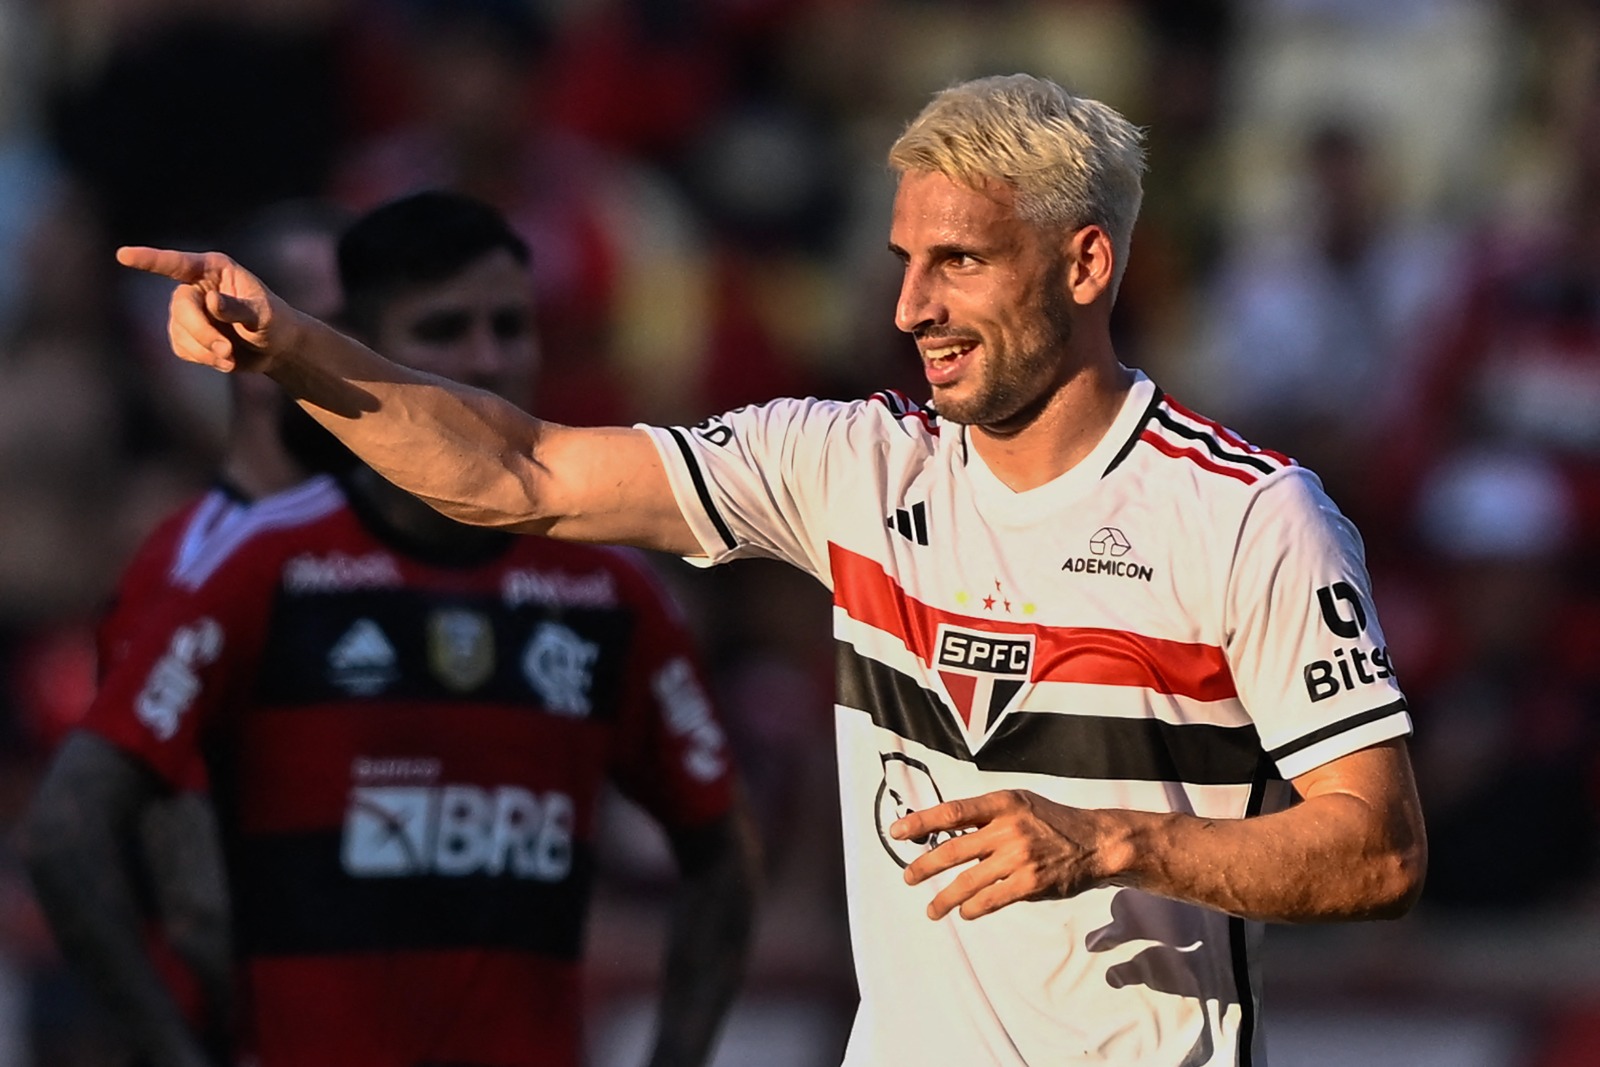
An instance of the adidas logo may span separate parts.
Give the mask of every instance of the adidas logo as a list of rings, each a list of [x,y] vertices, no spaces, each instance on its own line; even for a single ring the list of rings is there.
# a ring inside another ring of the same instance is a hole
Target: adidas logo
[[[387,687],[397,676],[396,666],[397,656],[391,644],[380,627],[372,620],[363,618],[356,621],[331,649],[328,658],[328,676],[332,683],[355,695],[372,695]]]
[[[926,504],[919,501],[908,508],[899,508],[886,518],[886,526],[916,544],[925,546],[930,544],[927,522]]]

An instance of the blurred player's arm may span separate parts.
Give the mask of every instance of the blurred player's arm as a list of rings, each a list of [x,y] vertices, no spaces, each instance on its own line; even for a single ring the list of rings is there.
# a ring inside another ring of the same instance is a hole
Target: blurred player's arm
[[[69,735],[47,770],[23,824],[24,849],[38,897],[64,955],[93,984],[146,1059],[155,1067],[215,1067],[201,1040],[184,1017],[147,950],[133,867],[144,817],[163,792],[151,773],[105,740],[82,732]]]
[[[678,508],[655,447],[642,431],[624,428],[571,428],[538,420],[498,397],[395,365],[315,319],[296,311],[225,255],[123,247],[117,255],[121,263],[177,280],[169,314],[169,339],[178,357],[226,371],[257,370],[277,380],[306,410],[381,474],[459,521],[575,540],[638,545],[682,555],[699,555],[700,548]]]
[[[697,1067],[708,1062],[717,1034],[743,978],[749,948],[756,898],[759,862],[752,817],[742,800],[736,800],[729,812],[708,825],[670,835],[681,878],[674,900],[661,985],[657,1033],[648,1067]]]
[[[947,869],[965,867],[928,905],[930,919],[959,908],[962,917],[974,918],[1019,901],[1068,897],[1101,885],[1126,886],[1261,921],[1304,922],[1394,918],[1407,912],[1421,892],[1427,853],[1422,814],[1404,741],[1395,739],[1338,758],[1293,779],[1302,801],[1286,811],[1243,819],[1208,819],[1185,814],[1073,808],[1018,789],[935,805],[897,821],[890,830],[897,839],[914,839],[930,833],[966,830],[912,862],[904,877],[913,885]]]
[[[155,799],[146,809],[140,829],[143,854],[149,882],[164,937],[197,982],[204,1004],[208,1046],[221,1050],[229,1038],[233,1007],[233,962],[231,915],[220,831],[214,806],[206,795],[186,790]]]

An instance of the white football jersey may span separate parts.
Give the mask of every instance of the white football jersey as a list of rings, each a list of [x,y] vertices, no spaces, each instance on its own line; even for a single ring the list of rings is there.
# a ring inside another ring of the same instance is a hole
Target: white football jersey
[[[892,841],[886,827],[905,812],[1002,788],[1024,788],[1064,804],[1239,818],[1287,806],[1294,776],[1363,747],[1409,733],[1410,722],[1374,611],[1360,537],[1310,472],[1184,409],[1140,374],[1115,422],[1092,454],[1049,484],[1018,494],[1002,484],[969,446],[965,432],[889,392],[864,401],[781,400],[712,418],[693,428],[650,428],[682,510],[711,563],[747,556],[777,557],[811,573],[833,590],[838,666],[836,718],[850,922],[861,1001],[845,1059],[848,1067],[1103,1064],[1180,1066],[1263,1063],[1256,964],[1260,924],[1130,889],[1103,887],[1064,901],[1019,903],[977,920],[926,918],[926,904],[957,872],[907,887],[902,868],[937,841]]]

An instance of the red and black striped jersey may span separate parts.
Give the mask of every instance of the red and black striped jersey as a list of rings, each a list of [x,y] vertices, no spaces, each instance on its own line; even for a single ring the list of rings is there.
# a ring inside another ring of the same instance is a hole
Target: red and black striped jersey
[[[145,616],[105,676],[86,726],[136,756],[174,786],[183,786],[185,762],[203,752],[224,826],[245,1012],[242,1052],[274,1065],[574,1065],[580,1058],[577,964],[591,876],[595,808],[604,782],[612,781],[670,830],[695,828],[722,815],[730,804],[730,756],[690,639],[672,604],[634,552],[529,538],[488,536],[472,555],[430,556],[378,532],[382,524],[352,508],[333,480],[322,478],[252,506],[175,562],[160,610]]]
[[[1124,887],[1100,887],[1067,900],[1030,902],[968,922],[954,914],[930,923],[926,904],[960,869],[911,888],[901,871],[938,840],[894,841],[887,827],[905,812],[998,789],[1023,788],[1063,804],[1239,818],[1287,805],[1291,778],[1411,728],[1373,605],[1360,539],[1309,471],[1181,407],[1140,374],[1112,426],[1088,456],[1045,486],[1014,493],[987,468],[963,431],[891,392],[858,402],[784,400],[738,410],[689,428],[650,428],[681,508],[710,562],[756,554],[785,560],[813,574],[833,591],[837,665],[836,714],[850,919],[861,999],[846,1064],[1236,1064],[1260,1055],[1254,956],[1260,925]]]

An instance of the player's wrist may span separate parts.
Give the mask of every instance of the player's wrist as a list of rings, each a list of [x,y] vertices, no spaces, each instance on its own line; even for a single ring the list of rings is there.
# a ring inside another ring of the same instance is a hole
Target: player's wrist
[[[1134,887],[1139,885],[1147,874],[1147,862],[1156,852],[1154,822],[1146,813],[1110,809],[1099,812],[1101,823],[1095,855],[1095,870],[1098,884]]]

